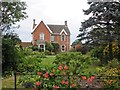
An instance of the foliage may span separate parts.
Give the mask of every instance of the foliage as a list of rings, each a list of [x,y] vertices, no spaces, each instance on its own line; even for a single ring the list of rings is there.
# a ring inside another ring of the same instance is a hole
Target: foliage
[[[2,39],[2,70],[3,76],[7,74],[4,72],[8,71],[9,72],[15,69],[16,69],[17,65],[18,64],[21,57],[21,53],[20,55],[18,48],[16,47],[16,43],[20,41],[16,41],[18,40],[18,37],[11,37],[11,40],[9,37],[5,37],[3,38]],[[11,74],[10,72],[9,74]],[[21,52],[21,49],[20,50]]]
[[[12,25],[19,21],[24,19],[27,18],[27,15],[25,11],[26,10],[26,6],[25,2],[2,2],[2,5],[0,9],[1,9],[2,13],[1,22],[0,26],[2,33],[2,59],[3,63],[2,64],[3,74],[4,76],[5,72],[16,71],[17,67],[18,64],[20,59],[21,59],[21,53],[18,52],[22,52],[17,49],[19,48],[16,48],[16,44],[20,44],[18,43],[21,42],[19,38],[13,31],[14,28],[18,28],[16,27],[12,27]]]
[[[52,44],[47,42],[45,42],[45,46],[46,50],[51,51],[53,51],[54,48]]]
[[[45,42],[45,47],[46,49],[45,53],[48,55],[53,55],[58,53],[59,51],[59,44],[57,43],[51,43]]]
[[[100,58],[101,64],[106,64],[107,62],[107,61],[103,54],[104,46],[99,46],[95,48],[90,51],[89,53],[91,57],[97,57],[99,60]],[[102,56],[102,57],[101,58],[101,56]]]
[[[80,41],[78,39],[74,41],[71,46],[73,47],[77,45],[78,44],[80,44]]]
[[[81,86],[79,82],[80,81],[82,80],[89,83],[90,86],[93,81],[94,81],[95,77],[95,76],[86,77],[86,76],[73,75],[69,75],[69,67],[66,65],[61,64],[59,65],[58,66],[48,70],[49,69],[42,69],[42,68],[38,71],[35,73],[34,73],[31,75],[22,76],[19,80],[19,83],[26,83],[22,85],[26,85],[25,86],[26,87],[27,87],[26,84],[27,85],[31,83],[31,86],[29,86],[29,88],[31,87],[37,89],[41,89],[54,88],[80,88]]]
[[[120,46],[118,42],[114,41],[113,43],[112,41],[112,51],[114,58],[116,58],[120,59],[119,54],[120,56],[120,47],[118,46]],[[103,51],[103,55],[106,57],[110,56],[109,55],[109,45],[107,45],[104,49]]]
[[[72,73],[77,74],[81,74],[79,75],[84,74],[85,71],[84,70],[85,68],[89,68],[89,67],[95,59],[96,60],[98,59],[94,58],[93,58],[86,55],[83,55],[79,52],[70,52],[68,53],[62,53],[57,55],[56,58],[55,62],[54,63],[58,64],[62,63],[60,64],[65,64],[69,66],[70,70],[69,73],[74,74]]]
[[[104,87],[110,89],[108,90],[113,90],[115,88],[120,88],[119,86],[119,82],[120,68],[120,62],[116,59],[112,59],[114,60],[109,61],[107,65],[106,64],[105,68],[102,69],[99,73],[100,76],[102,76],[101,79],[102,79],[104,83]]]
[[[54,49],[53,48],[53,53],[54,51],[56,55],[59,51],[59,49],[60,47],[58,43],[50,43],[52,44]]]
[[[8,27],[12,25],[12,24],[16,24],[15,23],[28,17],[25,11],[26,9],[26,3],[24,2],[2,2],[1,10],[2,12],[2,25],[1,23],[2,29],[1,27],[2,31],[8,30]]]
[[[120,7],[120,3],[119,1],[117,2],[88,2],[90,6],[89,9],[85,10],[84,9],[84,14],[87,15],[91,15],[88,20],[86,20],[83,22],[82,23],[80,30],[81,33],[78,36],[80,41],[81,40],[85,40],[85,43],[89,45],[89,46],[93,46],[93,47],[101,45],[109,45],[109,58],[106,60],[108,61],[113,59],[114,57],[112,51],[112,47],[111,42],[115,40],[118,40],[116,41],[120,42],[120,18],[119,20],[120,16],[120,8],[117,7]]]

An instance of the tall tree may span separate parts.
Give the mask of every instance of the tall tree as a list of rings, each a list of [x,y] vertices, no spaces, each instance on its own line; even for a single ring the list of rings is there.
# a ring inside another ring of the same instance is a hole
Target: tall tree
[[[120,2],[88,2],[89,6],[90,5],[89,9],[85,10],[83,10],[85,15],[91,15],[88,20],[83,21],[80,29],[80,34],[78,36],[80,41],[81,40],[85,40],[85,43],[89,45],[95,46],[96,45],[102,45],[100,44],[104,45],[108,44],[109,46],[109,54],[110,60],[113,59],[112,50],[112,41],[117,40],[120,42]]]
[[[1,9],[2,13],[1,22],[0,26],[2,31],[6,32],[6,31],[10,30],[10,26],[11,26],[17,22],[24,19],[28,17],[26,12],[25,11],[27,6],[25,2],[2,2]]]
[[[1,12],[2,10],[2,14],[0,26],[2,33],[2,53],[3,51],[2,56],[2,68],[4,71],[2,72],[5,72],[5,70],[8,71],[14,71],[15,85],[15,90],[16,90],[16,72],[17,62],[19,61],[19,57],[18,52],[15,46],[18,41],[20,41],[16,34],[14,34],[12,29],[14,28],[12,27],[14,23],[15,24],[16,22],[20,22],[19,21],[24,19],[27,18],[27,15],[25,11],[26,9],[26,3],[24,2],[2,2],[2,4],[0,10]]]

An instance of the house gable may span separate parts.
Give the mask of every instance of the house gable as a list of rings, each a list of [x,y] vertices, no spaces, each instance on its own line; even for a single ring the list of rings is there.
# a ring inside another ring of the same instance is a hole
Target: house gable
[[[39,24],[35,25],[34,29],[33,27],[33,32],[31,33],[34,33],[42,22],[46,27],[51,34],[53,32],[51,30],[42,20]]]
[[[64,33],[67,35],[67,32],[63,29],[62,30],[60,33],[60,36],[63,32]]]

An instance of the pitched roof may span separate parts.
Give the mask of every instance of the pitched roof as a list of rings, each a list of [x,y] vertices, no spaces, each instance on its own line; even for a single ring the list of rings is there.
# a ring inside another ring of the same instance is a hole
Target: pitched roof
[[[51,30],[53,33],[62,33],[60,32],[64,29],[68,35],[69,33],[70,35],[70,32],[67,26],[63,25],[47,25]]]
[[[47,25],[44,23],[50,32],[51,33],[56,33],[60,34],[63,29],[64,29],[67,34],[70,35],[70,32],[67,26],[65,25],[53,25],[47,24]],[[41,22],[44,22],[42,21],[37,25],[35,26],[32,33],[34,32]]]

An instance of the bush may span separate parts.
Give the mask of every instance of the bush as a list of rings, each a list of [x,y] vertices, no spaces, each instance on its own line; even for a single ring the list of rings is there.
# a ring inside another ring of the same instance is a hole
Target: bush
[[[61,53],[57,55],[55,60],[54,63],[58,65],[59,64],[65,64],[69,66],[70,68],[70,72],[76,74],[74,73],[78,74],[82,74],[82,71],[83,73],[85,68],[89,68],[90,65],[92,65],[92,62],[98,59],[94,58],[92,58],[86,55],[83,55],[79,52],[70,52],[68,53]]]

